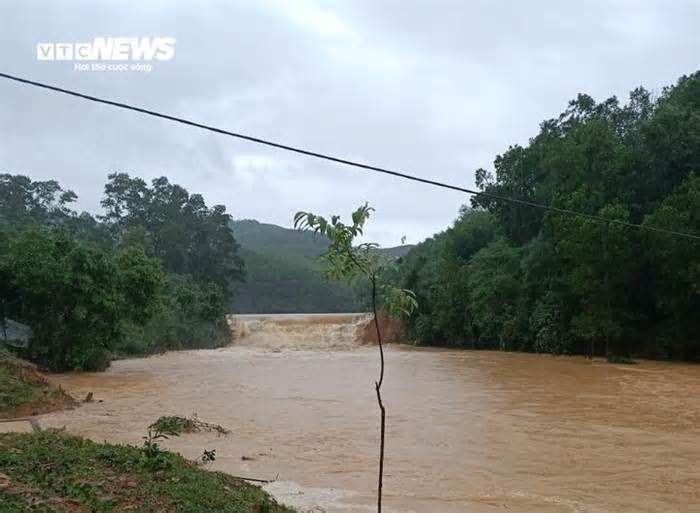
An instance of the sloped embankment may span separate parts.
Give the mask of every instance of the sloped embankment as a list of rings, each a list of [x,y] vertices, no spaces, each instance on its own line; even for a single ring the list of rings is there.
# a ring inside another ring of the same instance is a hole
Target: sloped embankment
[[[33,364],[17,358],[0,348],[0,419],[23,417],[73,407],[76,403],[65,391],[50,384],[46,378],[41,374]]]
[[[126,445],[101,444],[55,431],[48,431],[37,434],[0,433],[0,510],[4,513],[20,513],[26,511],[86,512],[91,511],[122,511],[211,513],[292,513],[289,509],[279,505],[258,487],[223,473],[205,470],[173,453],[159,449],[149,456],[143,449]]]
[[[386,313],[380,312],[378,316],[378,322],[382,337],[383,343],[396,343],[401,342],[401,327],[399,321],[389,317]],[[377,336],[376,327],[372,315],[368,314],[356,327],[355,336],[355,342],[358,344],[368,345],[377,344],[378,340]]]

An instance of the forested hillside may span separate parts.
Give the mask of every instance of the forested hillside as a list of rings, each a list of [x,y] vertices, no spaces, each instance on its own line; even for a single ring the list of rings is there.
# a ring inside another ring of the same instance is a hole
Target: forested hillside
[[[367,308],[363,291],[343,282],[327,280],[323,278],[324,267],[318,259],[328,246],[328,241],[324,236],[251,220],[241,220],[232,222],[233,233],[241,246],[241,254],[246,264],[246,280],[239,288],[232,307],[233,311],[243,313],[344,312],[360,311]],[[378,250],[390,257],[395,258],[406,254],[412,246],[400,246]]]
[[[250,219],[233,221],[231,225],[235,235],[241,246],[247,249],[264,253],[273,253],[289,255],[295,258],[313,259],[325,251],[328,245],[328,240],[324,237],[319,235],[281,227],[273,224],[263,223]]]
[[[408,331],[420,343],[466,347],[549,352],[647,356],[676,359],[700,359],[700,242],[681,237],[592,221],[482,197],[474,197],[450,228],[421,244],[404,258],[400,267],[401,284],[416,291],[421,310],[408,321]],[[475,176],[480,191],[664,229],[700,236],[700,74],[696,73],[661,91],[657,98],[641,87],[631,92],[628,103],[622,104],[614,97],[598,103],[586,95],[579,95],[558,118],[545,120],[527,146],[513,146],[495,159],[495,175],[480,169]]]
[[[347,284],[325,280],[322,275],[323,269],[317,258],[327,247],[328,241],[323,237],[252,220],[241,220],[232,223],[232,229],[242,248],[242,255],[246,264],[246,281],[240,286],[232,306],[232,311],[244,313],[337,312],[356,312],[360,307],[355,291]]]

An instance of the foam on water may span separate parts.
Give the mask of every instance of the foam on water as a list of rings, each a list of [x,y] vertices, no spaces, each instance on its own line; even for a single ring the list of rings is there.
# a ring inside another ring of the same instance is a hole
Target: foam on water
[[[350,314],[288,314],[266,315],[231,315],[227,318],[234,337],[234,344],[270,351],[329,351],[353,349],[361,343],[360,337],[364,327],[371,319],[371,315],[364,313],[354,313]]]

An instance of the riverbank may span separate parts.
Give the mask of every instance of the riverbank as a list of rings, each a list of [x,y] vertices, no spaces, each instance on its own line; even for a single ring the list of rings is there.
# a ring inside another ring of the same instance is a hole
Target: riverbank
[[[2,513],[19,513],[31,510],[51,512],[114,511],[171,512],[204,513],[214,511],[225,513],[291,513],[291,510],[277,504],[260,488],[223,473],[205,470],[171,452],[159,450],[154,454],[128,445],[101,444],[57,431],[49,431],[36,434],[0,433],[0,501],[3,505]]]
[[[202,513],[213,511],[228,513],[284,513],[293,511],[279,505],[265,492],[258,487],[221,472],[211,472],[159,446],[164,439],[153,438],[142,446],[101,444],[76,436],[69,436],[59,429],[36,433],[0,433],[0,499],[2,513],[18,513],[28,511],[56,512],[111,511],[176,512]],[[26,418],[44,413],[72,408],[78,404],[60,387],[54,387],[32,364],[0,351],[0,419]],[[209,453],[207,461],[215,459],[215,453]]]
[[[75,400],[61,388],[52,386],[33,364],[15,357],[0,348],[0,419],[23,417],[46,413],[75,406]]]

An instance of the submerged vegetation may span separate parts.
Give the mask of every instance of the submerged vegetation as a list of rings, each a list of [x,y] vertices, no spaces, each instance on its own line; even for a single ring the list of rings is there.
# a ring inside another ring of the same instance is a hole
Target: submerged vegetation
[[[182,433],[190,433],[203,431],[214,432],[224,435],[230,433],[229,430],[217,424],[213,424],[202,421],[196,415],[191,417],[177,416],[162,416],[149,426],[150,429],[171,435],[178,435]]]
[[[260,488],[223,473],[208,471],[174,453],[158,449],[157,456],[147,453],[147,449],[123,445],[101,444],[53,431],[36,434],[0,434],[0,501],[3,513],[76,511],[115,512],[120,511],[202,513],[214,511],[225,513],[283,513],[292,511],[277,504]]]
[[[419,245],[401,260],[398,283],[415,291],[421,307],[406,324],[408,335],[419,343],[481,349],[521,350],[555,353],[606,354],[613,360],[632,355],[666,359],[700,360],[700,243],[694,239],[593,221],[477,195],[450,228]],[[495,159],[495,174],[479,169],[476,174],[477,187],[484,192],[616,220],[700,236],[700,73],[681,78],[675,86],[664,89],[657,99],[643,87],[633,90],[625,106],[614,97],[597,104],[589,95],[579,95],[558,118],[546,120],[527,146],[513,146]]]

